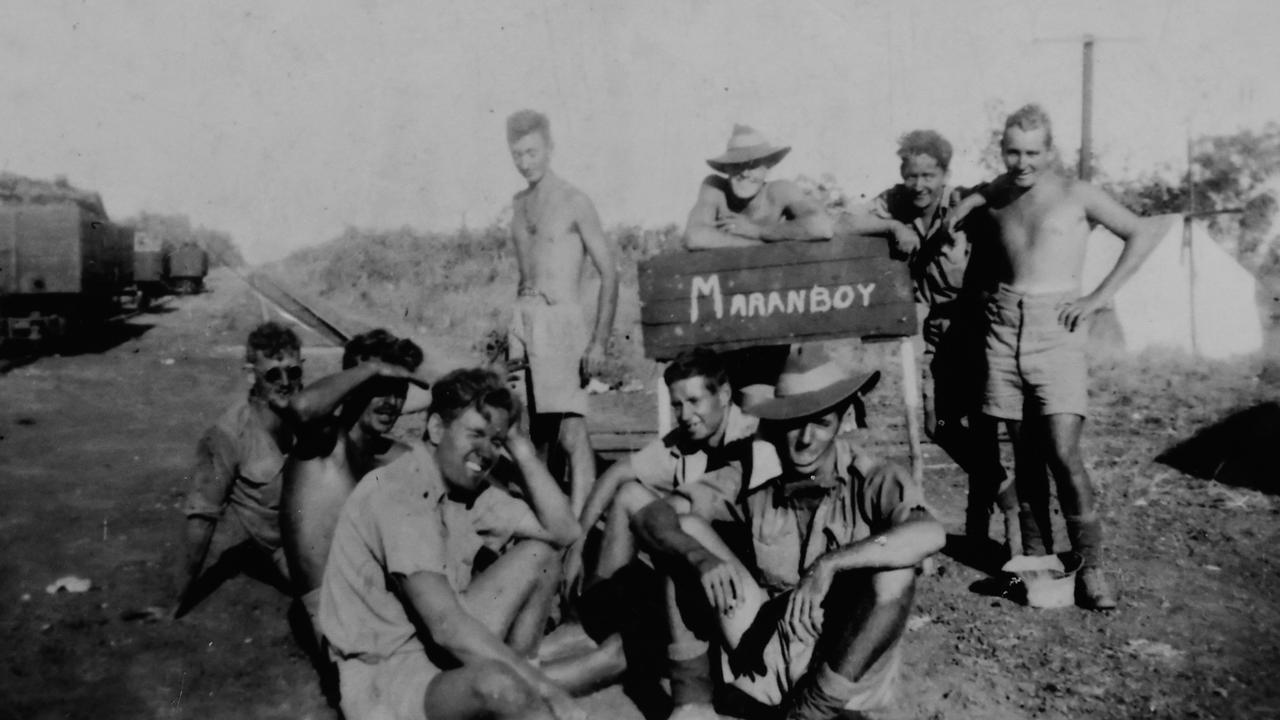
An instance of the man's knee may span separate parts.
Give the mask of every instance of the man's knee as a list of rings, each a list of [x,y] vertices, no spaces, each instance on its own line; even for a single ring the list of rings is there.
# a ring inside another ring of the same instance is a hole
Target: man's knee
[[[624,483],[616,492],[611,504],[612,512],[625,514],[628,518],[634,516],[642,508],[658,498],[655,494],[639,482],[634,481]]]
[[[681,514],[679,520],[681,530],[690,536],[700,541],[709,536],[715,535],[715,531],[705,519],[695,514]]]
[[[527,567],[540,573],[558,572],[561,562],[562,552],[554,546],[542,540],[526,539],[518,542],[507,553],[517,553],[522,567]]]
[[[887,570],[875,573],[872,577],[872,584],[876,604],[887,604],[908,601],[913,597],[916,579],[916,573],[914,568],[907,568],[903,569]]]
[[[504,664],[494,661],[484,661],[475,665],[471,670],[474,674],[472,690],[480,700],[480,704],[496,717],[510,717],[538,702],[538,696],[532,687]]]

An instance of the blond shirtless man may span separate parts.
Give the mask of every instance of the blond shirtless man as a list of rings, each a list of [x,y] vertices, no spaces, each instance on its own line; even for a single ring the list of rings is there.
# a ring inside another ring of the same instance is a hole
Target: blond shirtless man
[[[567,456],[569,471],[569,495],[575,515],[581,512],[595,475],[595,463],[585,420],[587,409],[586,380],[602,371],[617,304],[618,275],[613,244],[606,236],[591,199],[557,175],[548,167],[553,147],[547,116],[531,110],[521,110],[507,118],[507,138],[514,164],[529,186],[513,197],[512,235],[518,263],[519,287],[511,334],[512,360],[527,360],[526,386],[532,433],[543,450],[556,443]],[[579,287],[584,256],[589,256],[601,277],[594,323],[589,326],[584,316]]]
[[[1059,169],[1049,116],[1033,103],[1014,112],[1006,121],[1001,147],[1007,172],[965,200],[952,216],[957,224],[971,209],[984,204],[995,223],[1002,265],[994,275],[1001,282],[986,298],[986,352],[988,367],[983,413],[1007,422],[1015,444],[1016,484],[1022,511],[1023,544],[1027,555],[1052,552],[1045,460],[1054,479],[1072,548],[1082,562],[1077,589],[1078,602],[1085,608],[1104,610],[1116,607],[1116,596],[1101,562],[1102,531],[1092,485],[1081,457],[1080,438],[1086,414],[1087,366],[1084,350],[1089,317],[1106,305],[1160,242],[1158,228],[1133,214],[1100,188],[1065,176]],[[1082,272],[1088,235],[1094,223],[1103,225],[1126,242],[1118,261],[1097,288],[1082,296]]]
[[[408,452],[412,446],[387,436],[401,414],[410,381],[425,388],[427,383],[414,374],[424,358],[419,346],[379,328],[352,338],[344,347],[343,370],[316,381],[291,398],[290,406],[297,421],[298,439],[285,465],[280,516],[283,544],[293,585],[314,627],[317,620],[319,590],[339,513],[360,477]]]

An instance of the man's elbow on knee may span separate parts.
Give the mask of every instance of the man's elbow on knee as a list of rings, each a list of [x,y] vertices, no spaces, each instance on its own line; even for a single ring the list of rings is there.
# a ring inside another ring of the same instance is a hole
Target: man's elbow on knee
[[[915,568],[901,569],[882,571],[875,575],[873,581],[876,603],[883,604],[898,602],[904,599],[909,599],[913,594],[916,577]]]

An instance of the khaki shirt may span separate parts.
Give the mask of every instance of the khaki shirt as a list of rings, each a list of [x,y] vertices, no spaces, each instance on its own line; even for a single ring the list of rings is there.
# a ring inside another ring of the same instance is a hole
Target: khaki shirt
[[[468,505],[451,499],[430,448],[420,444],[391,463],[366,475],[346,502],[338,519],[321,589],[319,623],[336,656],[375,662],[395,654],[424,651],[424,645],[399,597],[393,591],[392,574],[411,575],[417,572],[435,572],[444,575],[458,593],[469,586],[476,554],[482,547],[498,552],[511,540],[514,528],[537,521],[530,506],[497,486],[488,487]]]
[[[931,217],[916,217],[910,191],[901,183],[879,194],[872,203],[871,214],[881,219],[899,221],[914,229],[920,239],[920,248],[911,254],[908,261],[915,287],[917,302],[926,303],[932,310],[958,299],[961,295],[970,254],[968,243],[954,252],[947,252],[953,241],[947,229],[948,212],[959,203],[963,196],[957,188],[943,188],[942,200]]]
[[[709,457],[705,449],[688,447],[682,440],[679,429],[651,442],[631,457],[632,468],[638,480],[646,486],[665,495],[689,483],[697,482],[707,471]],[[734,403],[728,407],[723,445],[728,445],[754,436],[758,425],[758,419],[745,413]]]
[[[191,484],[183,509],[185,516],[218,520],[227,508],[240,523],[256,543],[273,552],[282,546],[278,514],[287,449],[282,452],[268,429],[262,424],[254,410],[251,399],[246,396],[226,410],[202,437],[197,446],[196,459],[190,479]]]
[[[904,522],[914,508],[926,508],[922,487],[906,470],[894,464],[882,463],[858,452],[846,438],[836,438],[837,485],[826,492],[812,514],[812,525],[806,541],[799,519],[805,514],[785,494],[781,475],[760,463],[776,450],[765,441],[754,441],[751,460],[736,462],[705,477],[702,482],[681,489],[676,492],[691,502],[693,512],[709,520],[742,522],[750,527],[756,563],[754,570],[757,581],[773,595],[795,587],[806,569],[822,555]]]

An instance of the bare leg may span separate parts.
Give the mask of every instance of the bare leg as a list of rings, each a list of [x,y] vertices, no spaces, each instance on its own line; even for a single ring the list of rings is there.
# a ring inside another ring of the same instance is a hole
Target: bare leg
[[[469,720],[482,718],[500,720],[554,720],[553,714],[535,690],[503,664],[495,662],[481,662],[444,672],[432,679],[426,691],[424,700],[427,716],[435,720]]]
[[[1080,447],[1080,439],[1084,418],[1073,414],[1054,414],[1045,418],[1048,441],[1047,462],[1057,486],[1059,502],[1066,521],[1069,538],[1073,549],[1083,557],[1085,567],[1099,565],[1101,548],[1101,526],[1096,512],[1094,489],[1083,463]]]
[[[526,539],[501,556],[483,572],[473,578],[471,584],[460,594],[468,611],[520,654],[530,656],[536,652],[559,578],[559,552],[546,543]]]
[[[643,507],[658,499],[657,495],[639,482],[627,482],[618,488],[608,510],[603,540],[595,567],[590,570],[584,585],[588,587],[611,576],[636,558],[635,539],[630,527],[632,519]]]
[[[585,417],[570,414],[562,417],[559,432],[559,443],[567,455],[569,474],[569,486],[568,493],[575,516],[580,516],[588,495],[596,477],[596,466]]]
[[[1037,418],[1033,418],[1030,422],[1008,421],[1009,434],[1014,443],[1015,461],[1016,494],[1020,507],[1021,533],[1024,552],[1029,555],[1043,555],[1053,552],[1052,524],[1049,509],[1049,482],[1041,437],[1036,431]]]
[[[903,633],[914,595],[915,574],[913,568],[872,573],[847,574],[837,579],[824,604],[828,619],[815,655],[807,671],[786,700],[784,716],[788,720],[815,720],[832,717],[840,713],[852,698],[857,689],[855,685],[892,646]]]
[[[622,639],[620,635],[615,634],[609,637],[597,647],[580,654],[555,660],[544,664],[542,669],[549,679],[562,689],[574,696],[589,694],[603,688],[617,680],[627,668]]]

